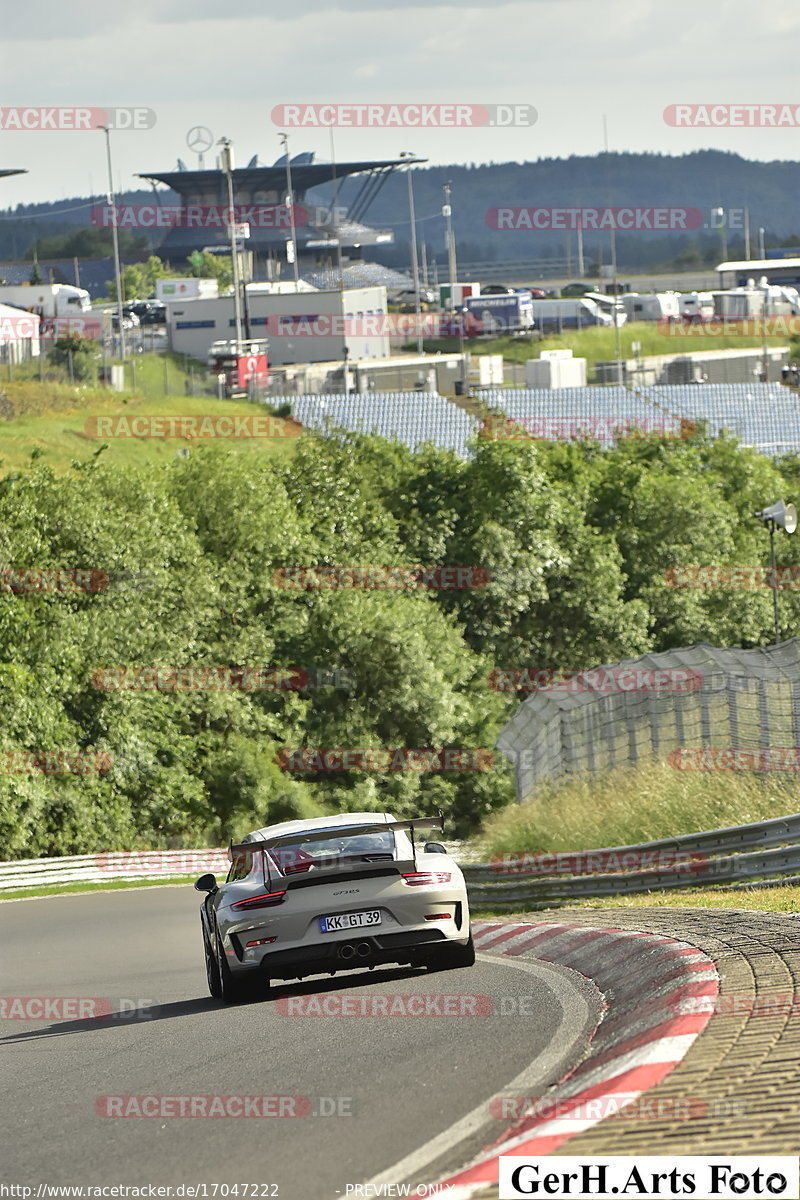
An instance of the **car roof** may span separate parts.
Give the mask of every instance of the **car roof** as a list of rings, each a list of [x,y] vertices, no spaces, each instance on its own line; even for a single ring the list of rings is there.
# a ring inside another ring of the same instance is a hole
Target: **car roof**
[[[389,822],[395,819],[392,814],[384,812],[368,812],[364,813],[345,813],[325,817],[288,821],[265,827],[248,834],[244,841],[259,840],[281,834],[298,833],[329,828],[333,830],[343,828],[349,825],[378,824],[384,822]]]

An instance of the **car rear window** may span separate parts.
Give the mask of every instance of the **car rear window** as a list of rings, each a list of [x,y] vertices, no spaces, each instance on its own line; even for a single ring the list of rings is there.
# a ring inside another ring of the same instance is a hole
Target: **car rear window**
[[[388,831],[348,835],[346,831],[331,831],[331,836],[324,839],[285,843],[269,851],[270,857],[280,871],[285,875],[305,872],[314,867],[333,867],[345,861],[395,859],[395,833]]]

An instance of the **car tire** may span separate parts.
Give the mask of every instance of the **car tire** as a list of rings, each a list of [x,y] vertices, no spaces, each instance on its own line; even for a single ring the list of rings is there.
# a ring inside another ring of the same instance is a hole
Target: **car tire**
[[[221,985],[220,998],[225,1004],[235,1004],[254,997],[254,990],[251,981],[236,978],[231,970],[222,946],[222,940],[217,928],[217,953],[215,957]]]
[[[204,924],[201,921],[203,932],[203,941],[207,983],[210,995],[216,999],[222,999],[222,986],[217,958],[210,945]]]
[[[459,969],[473,966],[476,960],[475,949],[472,932],[465,946],[451,944],[441,946],[432,952],[427,964],[428,970],[435,971]]]

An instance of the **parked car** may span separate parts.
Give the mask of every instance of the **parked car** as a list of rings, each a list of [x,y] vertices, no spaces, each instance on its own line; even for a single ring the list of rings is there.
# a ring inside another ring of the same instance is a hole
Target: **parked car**
[[[167,307],[163,302],[155,300],[145,300],[127,304],[123,306],[123,313],[127,315],[135,315],[141,325],[165,324]]]
[[[414,289],[404,289],[391,297],[392,302],[402,306],[406,305],[410,306],[410,311],[415,311],[417,301]],[[433,291],[421,287],[419,290],[419,305],[424,306],[434,304],[436,300],[436,296]]]
[[[140,321],[138,316],[134,312],[128,311],[123,307],[122,322],[122,327],[123,331],[129,331],[140,328]],[[119,318],[118,311],[114,309],[111,316],[112,328],[115,332],[119,330]]]
[[[212,996],[229,1003],[268,987],[272,979],[301,979],[309,975],[398,963],[441,970],[472,966],[476,960],[463,872],[440,843],[415,843],[418,831],[442,827],[443,817],[395,821],[389,813],[350,813],[320,818],[288,821],[252,832],[242,843],[230,847],[231,866],[225,883],[218,884],[213,874],[202,875],[194,888],[206,893],[200,912],[208,988]]]

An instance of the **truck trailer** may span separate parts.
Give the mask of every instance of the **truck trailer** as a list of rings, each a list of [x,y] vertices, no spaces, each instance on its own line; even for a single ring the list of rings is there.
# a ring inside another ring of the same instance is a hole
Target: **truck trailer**
[[[49,284],[33,285],[29,284],[14,286],[0,285],[0,303],[17,307],[36,314],[47,320],[58,318],[81,318],[91,312],[92,307],[88,291],[71,285],[61,284]]]

